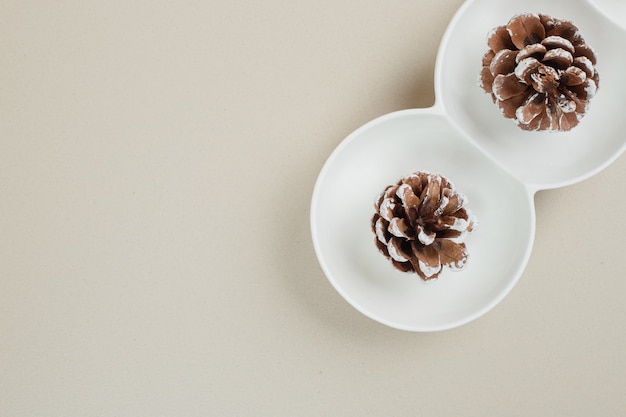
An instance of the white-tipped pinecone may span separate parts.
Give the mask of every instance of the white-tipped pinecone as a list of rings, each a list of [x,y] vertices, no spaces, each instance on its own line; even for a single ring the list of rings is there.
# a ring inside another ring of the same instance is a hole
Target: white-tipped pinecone
[[[588,110],[589,102],[595,94],[599,84],[599,75],[595,68],[596,62],[596,54],[580,34],[578,29],[571,21],[558,19],[542,14],[525,13],[514,16],[506,26],[499,26],[491,31],[488,38],[489,49],[483,57],[480,78],[480,85],[492,98],[506,118],[514,119],[520,128],[527,130],[567,131],[576,126]]]
[[[380,251],[389,258],[395,267],[404,272],[415,272],[424,280],[437,279],[444,265],[453,270],[460,270],[464,267],[468,258],[468,253],[464,241],[467,234],[473,230],[476,222],[475,218],[467,207],[465,197],[456,191],[452,183],[443,176],[420,171],[403,178],[394,185],[388,186],[375,203],[376,211],[371,220],[372,229],[376,235],[375,242]]]

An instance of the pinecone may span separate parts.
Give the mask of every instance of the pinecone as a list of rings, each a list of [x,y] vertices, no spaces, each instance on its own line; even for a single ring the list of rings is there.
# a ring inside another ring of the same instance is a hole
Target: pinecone
[[[480,78],[480,85],[492,98],[506,118],[515,119],[519,127],[525,130],[538,130],[567,131],[577,125],[588,109],[589,102],[595,94],[598,87],[599,77],[595,68],[596,56],[591,47],[586,44],[578,29],[572,22],[553,18],[547,15],[526,13],[514,16],[506,26],[500,26],[492,30],[487,38],[489,49],[483,57]]]
[[[370,223],[376,236],[375,241],[378,248],[391,262],[396,268],[404,272],[415,272],[424,280],[437,279],[444,265],[455,271],[463,269],[468,258],[468,253],[464,241],[467,234],[473,230],[476,220],[470,210],[465,207],[467,202],[466,198],[455,190],[453,184],[442,176],[421,171],[403,178],[394,185],[388,186],[378,199],[375,205],[376,212]]]

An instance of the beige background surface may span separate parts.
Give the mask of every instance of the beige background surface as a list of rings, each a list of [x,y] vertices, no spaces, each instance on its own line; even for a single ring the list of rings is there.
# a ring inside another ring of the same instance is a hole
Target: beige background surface
[[[0,12],[0,416],[486,416],[622,416],[626,407],[626,316],[624,262],[626,160],[623,156],[601,174],[574,186],[537,194],[537,239],[528,268],[510,295],[489,314],[459,329],[433,334],[408,333],[385,327],[359,314],[334,291],[317,264],[309,233],[309,203],[316,176],[331,151],[352,130],[376,116],[400,109],[433,105],[433,71],[439,39],[462,0],[265,2],[221,1],[2,1]]]

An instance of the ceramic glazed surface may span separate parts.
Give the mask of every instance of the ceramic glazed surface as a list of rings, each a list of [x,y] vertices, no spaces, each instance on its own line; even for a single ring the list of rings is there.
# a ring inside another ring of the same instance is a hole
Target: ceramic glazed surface
[[[585,1],[527,1],[522,9],[513,1],[482,0],[466,2],[452,20],[442,40],[437,61],[435,79],[436,104],[433,108],[406,110],[382,116],[356,130],[341,143],[329,158],[319,175],[312,198],[311,213],[312,238],[319,261],[330,282],[346,300],[365,315],[394,328],[417,331],[444,330],[464,324],[485,314],[506,296],[524,271],[532,249],[535,226],[533,196],[537,190],[564,186],[587,178],[614,161],[625,149],[626,118],[620,116],[620,98],[626,94],[626,84],[620,75],[626,64],[626,55],[611,53],[626,37],[626,32],[606,17],[595,4]],[[505,119],[477,84],[482,54],[486,51],[486,35],[491,28],[505,23],[515,14],[532,11],[574,21],[589,44],[596,49],[601,80],[600,89],[583,121],[570,132],[523,132],[511,120]],[[444,271],[437,281],[425,283],[416,276],[396,271],[377,250],[370,224],[375,199],[386,186],[419,169],[447,176],[466,197],[479,222],[477,229],[466,241],[471,258],[461,272]],[[389,149],[397,150],[393,157],[384,157]]]

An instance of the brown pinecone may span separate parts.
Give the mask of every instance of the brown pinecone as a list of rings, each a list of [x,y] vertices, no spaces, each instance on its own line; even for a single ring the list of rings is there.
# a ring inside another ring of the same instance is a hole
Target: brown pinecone
[[[375,205],[376,212],[371,221],[372,229],[376,235],[375,242],[380,251],[389,259],[396,268],[404,272],[415,272],[424,280],[437,279],[444,265],[453,270],[460,270],[465,266],[468,254],[464,240],[467,234],[473,230],[476,221],[470,210],[465,207],[467,199],[455,190],[453,184],[442,176],[421,171],[403,178],[394,185],[388,186],[378,199]]]
[[[596,56],[592,48],[586,44],[577,27],[570,21],[557,19],[541,14],[526,13],[514,16],[506,26],[499,26],[491,31],[488,38],[489,49],[483,57],[480,78],[480,85],[492,98],[506,118],[515,119],[519,127],[525,130],[538,130],[567,131],[577,125],[588,109],[589,100],[594,96],[598,87],[599,77],[595,68]]]

